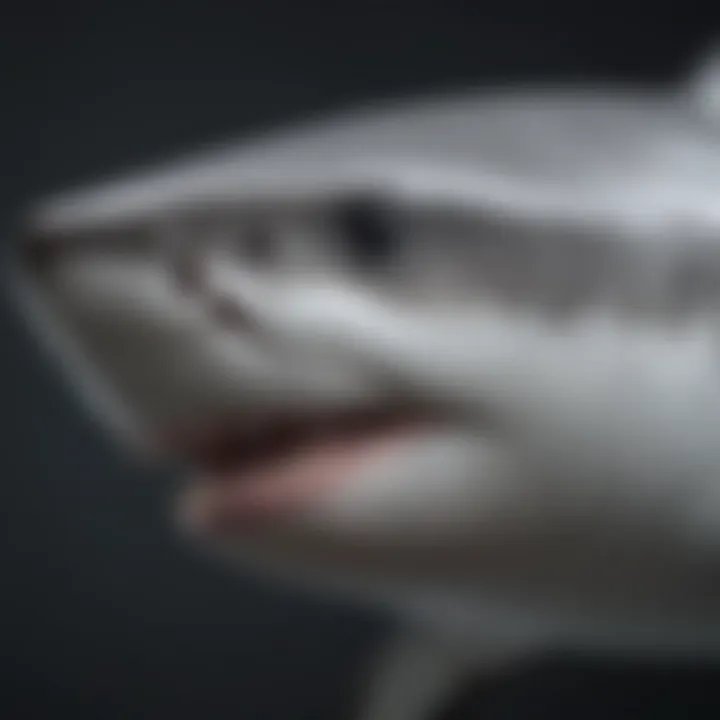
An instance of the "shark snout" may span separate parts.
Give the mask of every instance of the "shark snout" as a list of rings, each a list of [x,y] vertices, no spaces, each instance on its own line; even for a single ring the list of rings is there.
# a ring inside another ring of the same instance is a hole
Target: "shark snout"
[[[243,419],[289,412],[309,412],[372,403],[380,392],[376,379],[318,340],[317,332],[339,327],[347,331],[359,318],[321,283],[280,275],[272,264],[260,266],[197,233],[169,237],[160,223],[155,227],[97,228],[93,231],[27,226],[18,247],[23,306],[38,337],[62,361],[65,370],[104,421],[123,414],[125,425],[143,433],[163,434],[166,430],[194,425],[230,415]]]

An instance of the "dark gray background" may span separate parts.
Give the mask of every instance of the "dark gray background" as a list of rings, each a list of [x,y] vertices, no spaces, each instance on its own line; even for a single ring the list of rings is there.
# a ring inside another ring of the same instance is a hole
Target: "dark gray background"
[[[14,218],[29,199],[72,183],[90,180],[209,141],[370,99],[478,83],[550,78],[659,80],[677,75],[694,52],[720,29],[717,19],[684,3],[681,10],[627,4],[616,14],[589,6],[552,13],[506,3],[501,11],[468,4],[335,4],[325,9],[300,2],[205,3],[200,9],[176,1],[159,5],[119,2],[25,4],[4,10],[0,48],[3,58],[0,223],[9,238]],[[0,377],[2,383],[0,601],[0,718],[50,718],[64,712],[83,718],[340,719],[355,690],[356,674],[388,627],[386,619],[356,608],[338,607],[207,563],[176,539],[167,520],[168,476],[134,467],[84,416],[48,361],[39,355],[15,315],[0,306]],[[720,676],[711,669],[604,668],[571,660],[563,668],[547,665],[502,686],[490,697],[456,717],[497,718],[589,717],[708,717],[719,716],[720,700],[710,687]]]

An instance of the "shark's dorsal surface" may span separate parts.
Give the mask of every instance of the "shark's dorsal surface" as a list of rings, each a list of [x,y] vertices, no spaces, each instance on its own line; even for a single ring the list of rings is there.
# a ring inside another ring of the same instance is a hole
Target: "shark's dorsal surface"
[[[562,646],[630,654],[715,655],[720,651],[720,386],[717,319],[720,308],[720,135],[707,73],[687,87],[658,89],[560,88],[478,93],[363,111],[268,135],[41,202],[25,216],[17,285],[28,320],[60,360],[91,408],[131,451],[179,461],[200,478],[183,494],[178,516],[201,540],[251,565],[384,604],[424,630],[424,641],[400,644],[379,680],[366,718],[380,720],[399,702],[398,720],[418,720],[469,666],[497,663]],[[407,703],[407,681],[428,676],[427,693]],[[396,667],[417,667],[403,682],[393,680]]]

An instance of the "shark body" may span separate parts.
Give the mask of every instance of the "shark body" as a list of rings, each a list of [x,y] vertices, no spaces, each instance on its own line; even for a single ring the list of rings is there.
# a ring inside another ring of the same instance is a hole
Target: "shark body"
[[[57,196],[32,208],[24,224],[17,287],[28,319],[101,421],[132,451],[181,463],[193,478],[179,500],[178,518],[201,542],[248,563],[388,607],[422,632],[414,638],[384,665],[365,718],[423,719],[466,668],[495,665],[559,648],[630,654],[716,656],[720,650],[720,211],[720,135],[714,117],[688,90],[557,89],[495,92],[367,111],[242,143],[97,187]]]

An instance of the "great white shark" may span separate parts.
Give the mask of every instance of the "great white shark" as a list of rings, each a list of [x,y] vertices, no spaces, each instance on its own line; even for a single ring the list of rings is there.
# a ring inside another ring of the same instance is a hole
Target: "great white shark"
[[[408,632],[383,656],[362,719],[424,720],[469,673],[495,669],[557,648],[637,656],[718,657],[720,639],[720,71],[708,61],[683,85],[653,88],[557,86],[477,92],[365,109],[254,138],[38,202],[22,218],[11,285],[28,322],[100,422],[133,454],[183,468],[176,515],[183,532],[234,561],[385,607],[400,617]]]

